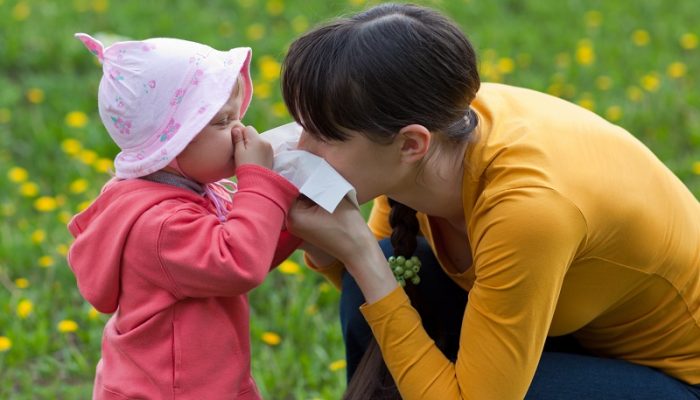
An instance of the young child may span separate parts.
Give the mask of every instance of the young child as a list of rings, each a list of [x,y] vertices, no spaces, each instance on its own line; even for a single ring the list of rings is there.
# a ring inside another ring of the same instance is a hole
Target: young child
[[[273,156],[271,146],[260,139],[254,129],[240,124],[253,95],[249,69],[251,49],[237,47],[224,53],[194,42],[166,38],[119,42],[105,48],[100,42],[85,34],[75,35],[102,61],[104,71],[98,94],[100,115],[105,127],[121,150],[115,160],[116,177],[108,182],[92,205],[72,219],[68,228],[76,238],[68,253],[68,262],[76,277],[81,294],[101,313],[114,313],[104,329],[101,360],[97,366],[93,399],[257,399],[261,398],[250,372],[248,292],[262,282],[271,267],[285,259],[300,243],[283,228],[287,212],[299,190],[271,169]],[[239,185],[233,197],[216,182],[236,174]]]

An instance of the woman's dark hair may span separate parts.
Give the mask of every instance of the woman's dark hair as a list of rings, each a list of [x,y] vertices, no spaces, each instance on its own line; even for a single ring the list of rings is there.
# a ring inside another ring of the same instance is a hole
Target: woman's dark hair
[[[402,128],[411,124],[419,124],[448,141],[461,142],[468,139],[476,123],[476,116],[469,107],[480,86],[475,52],[465,35],[455,23],[434,10],[410,4],[382,4],[361,13],[332,21],[308,32],[293,42],[283,63],[281,80],[283,97],[291,114],[310,136],[322,141],[346,141],[356,132],[379,144],[390,144]],[[345,399],[400,399],[398,391],[384,363],[376,342],[373,338],[345,394]],[[394,254],[409,257],[414,253],[419,228],[415,210],[391,199],[390,223],[393,229],[391,238]],[[440,347],[439,323],[432,323],[409,283],[406,290],[414,306],[421,315],[426,329]]]

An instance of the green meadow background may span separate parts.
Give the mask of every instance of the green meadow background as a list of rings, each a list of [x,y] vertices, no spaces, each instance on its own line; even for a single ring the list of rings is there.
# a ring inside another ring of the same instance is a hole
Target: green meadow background
[[[117,149],[102,127],[97,113],[96,94],[101,71],[93,56],[72,35],[77,32],[141,39],[156,36],[169,36],[203,42],[220,49],[241,46],[253,47],[254,100],[245,120],[262,131],[290,121],[280,95],[278,74],[287,45],[297,36],[321,21],[362,9],[374,3],[363,0],[212,0],[206,1],[0,0],[0,277],[0,399],[89,399],[95,364],[99,358],[101,331],[108,316],[99,314],[80,297],[64,256],[72,240],[65,227],[70,217],[88,205],[106,181]],[[420,3],[443,10],[463,28],[478,49],[483,80],[509,83],[548,92],[593,110],[629,130],[647,144],[698,196],[700,192],[700,47],[700,7],[697,0],[529,0],[435,0]],[[345,372],[344,353],[337,315],[338,291],[305,268],[297,254],[270,275],[263,285],[251,293],[253,372],[266,399],[339,399],[344,388]]]

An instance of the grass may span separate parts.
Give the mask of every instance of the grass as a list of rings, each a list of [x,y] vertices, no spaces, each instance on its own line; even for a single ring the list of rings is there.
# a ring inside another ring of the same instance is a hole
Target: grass
[[[108,178],[109,162],[118,150],[102,129],[96,109],[96,94],[100,71],[93,58],[72,35],[75,31],[138,38],[170,36],[203,42],[221,49],[244,45],[253,47],[254,101],[245,121],[262,131],[289,121],[278,88],[279,63],[292,39],[318,22],[366,7],[365,1],[307,0],[170,1],[46,0],[0,0],[0,272],[0,399],[66,399],[89,398],[99,350],[102,327],[108,316],[99,315],[79,295],[64,256],[71,239],[64,225],[72,214],[85,207]],[[626,2],[570,0],[434,1],[422,3],[439,8],[459,23],[477,48],[483,80],[504,82],[548,92],[592,109],[629,130],[647,144],[698,196],[700,192],[700,53],[698,20],[700,12],[695,0]],[[253,372],[266,399],[339,399],[344,387],[343,347],[337,319],[338,292],[298,263],[298,253],[249,296],[252,304]]]

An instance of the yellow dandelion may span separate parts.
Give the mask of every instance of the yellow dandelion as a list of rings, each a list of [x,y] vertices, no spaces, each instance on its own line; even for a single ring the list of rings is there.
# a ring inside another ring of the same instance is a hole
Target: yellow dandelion
[[[26,1],[20,1],[13,7],[12,12],[12,16],[15,20],[19,21],[23,21],[27,19],[31,13],[31,9],[29,5]]]
[[[64,210],[64,211],[59,212],[58,216],[57,217],[59,222],[60,222],[65,225],[65,224],[69,224],[68,223],[72,217],[72,214],[69,212]]]
[[[326,282],[323,282],[319,284],[319,290],[321,293],[325,293],[331,290],[331,288],[330,284]]]
[[[93,10],[97,13],[105,13],[109,6],[109,4],[108,0],[93,0],[91,5]]]
[[[91,201],[87,200],[89,201],[85,201],[78,204],[76,208],[77,211],[80,212],[86,209],[90,206],[91,202]]]
[[[29,175],[27,170],[21,167],[13,167],[11,168],[10,168],[7,174],[9,180],[15,183],[19,183],[24,182],[27,180]]]
[[[278,0],[269,0],[266,5],[266,9],[269,15],[273,16],[277,16],[281,14],[284,10],[284,4],[282,1]]]
[[[595,107],[595,103],[594,102],[591,98],[585,97],[578,101],[578,104],[583,107],[589,110],[594,111]]]
[[[277,117],[279,118],[287,116],[287,110],[286,106],[284,102],[277,102],[272,105],[272,114]]]
[[[499,82],[501,80],[501,76],[495,64],[488,60],[483,60],[480,65],[479,69],[481,74],[489,81],[495,82]]]
[[[69,187],[69,191],[72,193],[77,194],[83,193],[87,190],[88,186],[88,182],[86,179],[80,178],[79,178],[70,183]]]
[[[635,86],[632,86],[627,88],[626,92],[628,99],[632,101],[633,102],[637,102],[641,101],[644,95],[641,89]]]
[[[309,23],[306,17],[302,15],[301,15],[294,17],[291,22],[292,29],[293,29],[295,33],[300,33],[305,32],[308,28],[309,27]]]
[[[57,324],[57,328],[59,332],[64,333],[69,333],[77,331],[79,327],[77,323],[75,321],[71,320],[62,320]]]
[[[61,147],[64,152],[69,155],[75,155],[79,153],[82,149],[82,145],[78,140],[68,138],[70,139],[64,139],[61,143]]]
[[[632,34],[631,38],[634,44],[641,47],[647,45],[650,41],[650,35],[646,30],[640,29],[636,29]]]
[[[337,360],[330,363],[329,368],[330,371],[334,371],[342,370],[346,368],[346,360],[342,359],[341,360]]]
[[[612,80],[609,76],[601,76],[597,77],[595,82],[598,89],[605,91],[610,89],[612,85],[613,81]]]
[[[667,75],[670,77],[675,79],[680,78],[686,75],[687,69],[686,65],[682,62],[672,62],[667,68]]]
[[[79,160],[83,163],[87,165],[91,165],[92,164],[99,158],[96,152],[95,152],[91,150],[83,149],[85,150],[80,151],[78,155],[77,156]]]
[[[592,10],[585,13],[584,16],[585,25],[590,28],[595,28],[601,25],[602,21],[602,15],[599,11],[595,10]]]
[[[615,122],[619,121],[622,117],[622,109],[620,106],[614,105],[609,107],[608,107],[605,113],[606,118],[611,122]]]
[[[692,168],[693,173],[697,175],[700,175],[700,161],[697,161],[693,163]]]
[[[43,242],[46,238],[46,232],[42,229],[38,229],[31,233],[31,240],[34,244],[38,244]]]
[[[271,332],[264,332],[261,337],[261,340],[266,344],[270,346],[276,346],[280,344],[282,339],[281,338],[277,333]]]
[[[44,91],[38,88],[31,88],[27,90],[26,95],[27,100],[31,103],[35,104],[39,104],[43,102],[45,97]]]
[[[102,173],[106,173],[113,170],[113,162],[111,159],[107,158],[98,158],[93,164],[94,169],[98,172]]]
[[[20,319],[24,319],[28,317],[33,311],[33,305],[32,301],[25,299],[19,302],[16,309],[16,313]]]
[[[283,274],[287,274],[292,275],[300,273],[301,269],[299,265],[299,264],[294,261],[290,260],[286,260],[280,264],[278,268]]]
[[[267,82],[263,82],[255,84],[255,94],[256,98],[261,99],[266,99],[270,97],[271,95],[271,85]]]
[[[48,196],[41,196],[35,200],[34,205],[35,209],[41,212],[49,212],[54,211],[57,207],[57,203],[55,198]]]
[[[5,352],[12,348],[12,342],[8,337],[4,336],[0,336],[0,352]]]
[[[496,65],[498,70],[501,74],[508,74],[513,72],[515,68],[515,63],[512,58],[505,57],[501,57],[498,61]]]
[[[595,53],[592,42],[589,40],[585,39],[580,41],[579,42],[576,51],[576,61],[581,65],[588,66],[593,64],[595,60]]]
[[[69,127],[78,128],[82,128],[88,124],[88,118],[86,114],[80,111],[72,111],[66,115],[65,122]]]
[[[698,45],[699,40],[697,35],[693,33],[686,33],[681,36],[680,41],[681,46],[683,49],[690,50],[696,48]]]
[[[16,287],[19,289],[24,289],[28,287],[30,283],[29,283],[28,279],[24,278],[16,278],[14,282]]]
[[[269,81],[273,81],[279,78],[281,66],[279,62],[270,56],[262,56],[259,62],[260,70],[263,80]]]
[[[9,109],[5,108],[0,108],[0,123],[5,124],[11,121],[11,112]]]
[[[95,320],[100,317],[98,316],[100,315],[98,311],[93,307],[90,307],[90,309],[88,312],[88,319],[93,320]]]
[[[33,182],[26,182],[22,184],[21,184],[19,188],[19,193],[24,197],[35,197],[37,196],[39,192],[39,188],[37,184]]]
[[[265,34],[265,28],[262,24],[258,23],[254,23],[247,27],[246,32],[246,36],[249,40],[256,41],[260,40]]]
[[[68,251],[68,246],[65,244],[60,244],[56,246],[56,250],[58,254],[65,257],[67,255]]]
[[[41,256],[38,261],[38,265],[43,268],[48,268],[54,265],[55,263],[54,259],[50,256]]]
[[[644,90],[651,92],[655,92],[659,89],[661,81],[659,75],[655,73],[652,73],[645,75],[640,79],[640,84]]]

